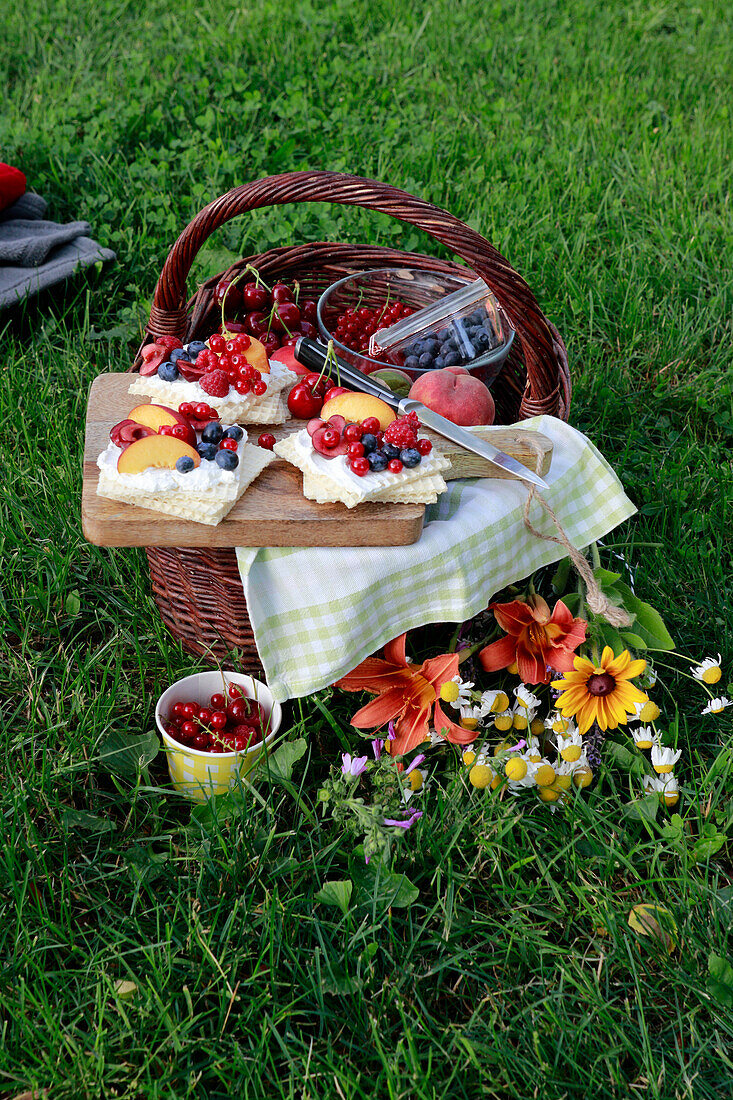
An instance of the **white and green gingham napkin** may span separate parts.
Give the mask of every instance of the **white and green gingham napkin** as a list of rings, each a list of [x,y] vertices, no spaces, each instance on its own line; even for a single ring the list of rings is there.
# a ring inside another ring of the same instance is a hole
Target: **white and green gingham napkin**
[[[523,484],[507,480],[469,479],[450,482],[436,504],[428,507],[420,541],[408,546],[364,548],[238,548],[237,556],[255,638],[269,686],[278,701],[309,694],[333,682],[403,631],[434,622],[460,622],[484,609],[492,596],[505,586],[564,556],[563,547],[534,537],[523,524],[523,510],[528,490]],[[556,513],[571,543],[581,549],[606,534],[636,511],[610,466],[588,438],[559,419],[542,415],[516,426],[540,431],[553,440],[554,450],[544,498]],[[553,522],[538,502],[532,503],[530,522],[543,533],[557,534]]]

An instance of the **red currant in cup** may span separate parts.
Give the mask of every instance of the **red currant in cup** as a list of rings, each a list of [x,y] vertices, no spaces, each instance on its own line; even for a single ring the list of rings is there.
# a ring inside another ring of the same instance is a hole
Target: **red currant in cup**
[[[276,441],[275,436],[268,432],[263,432],[258,439],[258,444],[261,448],[269,450],[273,449]]]
[[[223,710],[226,705],[226,700],[224,695],[220,693],[215,693],[210,698],[210,706],[213,711]]]

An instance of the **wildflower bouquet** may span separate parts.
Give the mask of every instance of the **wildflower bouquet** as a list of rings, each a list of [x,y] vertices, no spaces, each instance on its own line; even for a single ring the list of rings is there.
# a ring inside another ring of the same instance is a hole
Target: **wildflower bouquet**
[[[405,634],[386,645],[383,657],[372,656],[336,683],[335,688],[376,696],[354,713],[350,724],[372,742],[361,757],[345,754],[321,790],[321,802],[344,829],[363,839],[366,858],[388,855],[395,840],[406,833],[424,812],[415,801],[426,802],[429,775],[443,767],[462,770],[472,788],[547,804],[553,811],[569,807],[606,767],[626,768],[648,815],[678,804],[681,790],[674,769],[683,754],[677,743],[679,724],[676,714],[664,723],[660,707],[650,695],[657,683],[656,666],[673,654],[674,644],[658,612],[638,597],[620,574],[602,568],[596,546],[591,548],[594,568],[581,571],[591,582],[568,591],[571,580],[570,561],[561,562],[552,576],[545,570],[499,596],[485,611],[456,630],[447,651],[418,663],[407,656]],[[701,713],[714,716],[733,705],[733,700],[716,691],[722,677],[721,655],[698,662],[676,653],[677,664],[690,663],[687,674],[709,698]]]

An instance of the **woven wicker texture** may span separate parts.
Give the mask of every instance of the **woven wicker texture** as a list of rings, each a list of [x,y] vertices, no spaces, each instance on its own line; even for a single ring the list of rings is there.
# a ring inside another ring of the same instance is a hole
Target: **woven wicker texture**
[[[167,334],[184,339],[208,337],[220,320],[213,290],[223,274],[236,274],[249,262],[270,282],[276,277],[287,282],[300,281],[302,296],[316,298],[333,282],[347,275],[374,267],[404,266],[467,275],[465,266],[424,255],[375,246],[323,242],[277,248],[242,260],[205,282],[187,303],[187,279],[195,257],[210,235],[232,218],[263,207],[302,202],[330,202],[367,208],[417,227],[448,248],[491,287],[517,334],[511,354],[492,389],[499,423],[511,424],[522,418],[545,413],[567,418],[571,392],[566,349],[556,329],[546,320],[526,282],[490,243],[448,212],[396,188],[377,181],[332,172],[296,172],[272,176],[237,187],[204,208],[182,232],[166,260],[156,287],[146,338]],[[256,675],[261,670],[233,550],[147,549],[154,595],[164,621],[188,650],[218,660],[237,648],[239,667]],[[132,369],[139,369],[139,355]]]

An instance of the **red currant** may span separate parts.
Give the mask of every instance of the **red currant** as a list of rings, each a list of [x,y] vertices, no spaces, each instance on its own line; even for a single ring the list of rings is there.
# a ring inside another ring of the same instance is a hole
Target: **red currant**
[[[345,426],[343,433],[344,440],[349,443],[359,442],[363,434],[363,429],[359,424],[350,423]]]
[[[225,438],[220,442],[219,447],[220,450],[227,450],[236,452],[238,447],[238,441],[232,438]]]
[[[364,445],[360,442],[356,442],[349,444],[348,453],[349,458],[358,458],[364,456]]]
[[[159,429],[158,434],[164,436],[173,436],[173,426],[169,425],[164,425]]]
[[[210,349],[215,352],[220,354],[226,349],[226,340],[221,335],[215,334],[210,337],[209,342]]]
[[[211,416],[212,411],[208,405],[204,403],[197,403],[194,408],[194,414],[197,419],[205,419]]]
[[[235,338],[234,343],[239,351],[246,351],[251,345],[251,338],[245,333],[240,333]]]
[[[422,438],[417,440],[417,449],[421,455],[426,455],[430,453],[432,449],[432,444],[430,440],[426,438]]]
[[[334,429],[328,429],[323,432],[322,440],[325,447],[331,449],[339,445],[341,441],[340,433]]]
[[[252,389],[254,394],[258,396],[262,396],[267,390],[267,384],[260,378],[253,383]]]
[[[237,377],[234,382],[234,386],[237,392],[238,393],[243,396],[252,392],[252,383],[246,378]]]
[[[356,457],[350,460],[350,469],[358,476],[364,476],[370,471],[369,463],[366,457]]]
[[[222,354],[219,358],[218,366],[220,370],[229,371],[235,368],[229,355],[227,354]]]
[[[276,441],[274,435],[268,432],[263,432],[258,439],[258,444],[262,449],[272,450]]]
[[[172,435],[177,438],[184,440],[187,440],[189,436],[189,429],[187,425],[178,424],[173,426],[172,431]]]
[[[193,404],[186,402],[182,402],[178,408],[178,412],[185,417],[188,418],[193,414],[194,408]]]
[[[403,462],[399,459],[396,458],[389,461],[388,468],[392,473],[397,474],[401,472],[403,468]]]
[[[379,432],[381,427],[380,422],[377,417],[367,417],[362,423],[362,428],[365,433],[375,434]]]
[[[213,711],[221,711],[226,705],[226,700],[224,695],[220,693],[214,693],[210,699],[210,706]]]

